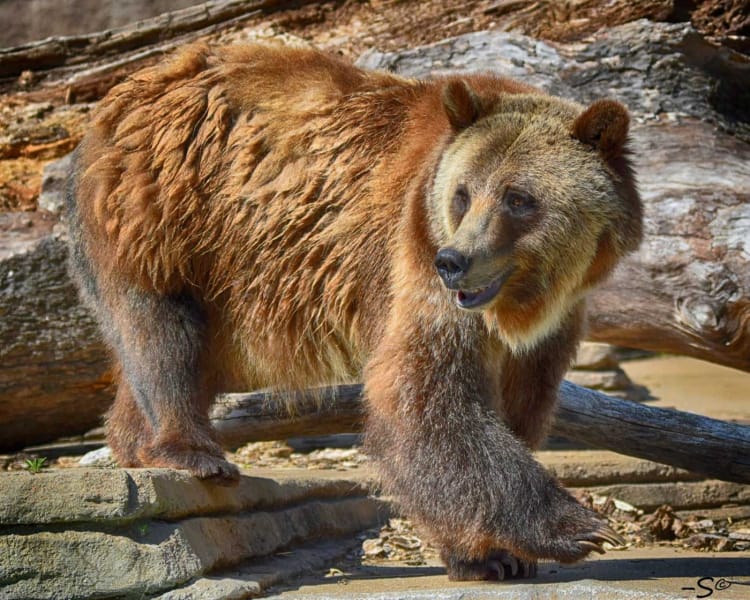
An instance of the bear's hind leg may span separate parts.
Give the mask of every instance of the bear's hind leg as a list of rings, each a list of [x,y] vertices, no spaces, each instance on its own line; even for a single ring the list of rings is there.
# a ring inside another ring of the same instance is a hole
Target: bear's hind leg
[[[122,368],[121,387],[117,403],[110,414],[108,421],[112,447],[117,460],[129,464],[186,469],[199,478],[209,478],[225,483],[235,483],[240,475],[238,469],[224,458],[223,450],[216,440],[208,418],[208,410],[213,399],[214,389],[208,383],[210,374],[206,365],[206,316],[198,303],[187,295],[164,296],[131,287],[111,296],[115,301],[109,303],[105,329],[113,342]],[[131,422],[136,405],[141,419]],[[141,433],[137,436],[130,433],[130,427]],[[150,430],[151,436],[142,435]]]
[[[153,442],[153,429],[137,403],[127,382],[120,377],[114,402],[107,415],[106,424],[108,443],[120,467],[139,467],[144,466],[138,457],[139,449]]]

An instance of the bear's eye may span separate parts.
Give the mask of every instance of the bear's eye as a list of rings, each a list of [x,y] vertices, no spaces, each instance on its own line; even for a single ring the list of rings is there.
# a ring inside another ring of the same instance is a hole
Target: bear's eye
[[[522,217],[530,216],[536,212],[537,208],[537,203],[535,198],[526,192],[517,189],[509,188],[506,192],[503,198],[503,205],[513,216]]]
[[[457,187],[452,200],[452,207],[455,214],[460,218],[464,216],[468,209],[470,204],[470,198],[469,193],[465,185],[462,184]]]

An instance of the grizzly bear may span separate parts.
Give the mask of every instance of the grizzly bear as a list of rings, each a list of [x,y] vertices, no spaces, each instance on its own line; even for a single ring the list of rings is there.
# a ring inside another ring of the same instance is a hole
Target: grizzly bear
[[[297,389],[364,379],[369,412],[364,445],[380,468],[385,489],[434,537],[452,579],[490,579],[533,574],[538,558],[576,561],[618,538],[535,461],[530,451],[545,437],[560,382],[583,331],[584,297],[641,238],[641,206],[627,152],[628,114],[620,103],[603,99],[586,108],[492,74],[465,74],[421,80],[362,70],[319,51],[259,45],[212,48],[198,44],[112,88],[93,114],[90,129],[78,148],[68,194],[72,269],[114,355],[119,386],[108,420],[108,440],[120,465],[185,468],[198,477],[232,483],[240,474],[226,459],[206,416],[215,394],[260,388]]]

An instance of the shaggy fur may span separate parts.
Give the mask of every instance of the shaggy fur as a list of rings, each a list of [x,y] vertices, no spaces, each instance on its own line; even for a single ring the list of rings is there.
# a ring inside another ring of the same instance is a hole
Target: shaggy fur
[[[142,71],[112,90],[96,110],[91,129],[77,151],[76,174],[68,193],[73,270],[112,349],[120,375],[118,393],[108,421],[110,443],[121,465],[187,468],[200,477],[233,481],[238,470],[225,460],[206,416],[215,393],[266,387],[303,388],[364,378],[370,409],[366,440],[369,451],[380,463],[387,489],[435,536],[452,578],[493,578],[519,558],[527,576],[538,558],[577,561],[613,535],[534,461],[529,451],[544,438],[559,383],[581,336],[584,296],[641,237],[641,209],[626,154],[627,114],[620,104],[602,100],[587,109],[490,74],[417,81],[358,69],[316,51],[254,45],[222,48],[192,47],[161,65]],[[465,271],[440,278],[433,264],[440,249],[460,258]],[[495,287],[498,294],[471,311],[456,303]]]

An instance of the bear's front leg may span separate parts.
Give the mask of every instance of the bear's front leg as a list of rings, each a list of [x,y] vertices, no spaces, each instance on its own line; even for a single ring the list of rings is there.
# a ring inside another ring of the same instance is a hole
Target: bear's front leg
[[[469,322],[441,331],[433,324],[420,324],[414,316],[409,325],[391,328],[367,368],[366,391],[370,405],[366,435],[366,449],[378,461],[384,489],[395,496],[405,513],[426,527],[438,544],[452,579],[497,579],[513,572],[530,575],[537,559],[555,559],[561,562],[574,562],[594,551],[601,552],[603,542],[618,543],[617,535],[591,511],[581,505],[534,460],[525,444],[514,436],[492,408],[488,395],[494,387],[488,374],[479,324]],[[522,561],[514,570],[511,558]]]

